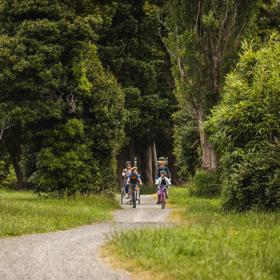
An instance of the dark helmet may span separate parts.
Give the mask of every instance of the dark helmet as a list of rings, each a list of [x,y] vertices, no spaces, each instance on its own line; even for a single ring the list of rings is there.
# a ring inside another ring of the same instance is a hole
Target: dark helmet
[[[165,161],[165,158],[164,157],[160,157],[159,156],[158,161]]]
[[[167,175],[167,174],[166,170],[161,170],[160,173],[161,174]]]
[[[132,161],[128,161],[124,164],[127,165],[125,166],[132,165],[131,162]]]

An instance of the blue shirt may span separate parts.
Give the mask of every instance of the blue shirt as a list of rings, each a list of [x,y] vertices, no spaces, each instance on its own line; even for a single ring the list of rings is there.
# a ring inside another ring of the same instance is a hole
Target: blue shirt
[[[131,173],[128,178],[129,178],[130,184],[135,185],[137,184],[140,178],[140,175],[139,174]]]

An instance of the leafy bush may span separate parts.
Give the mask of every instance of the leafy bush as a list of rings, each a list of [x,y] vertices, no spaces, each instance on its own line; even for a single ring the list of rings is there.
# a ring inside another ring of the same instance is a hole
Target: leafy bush
[[[220,194],[220,188],[219,179],[217,173],[216,173],[212,171],[197,170],[192,182],[190,189],[190,195],[196,196],[207,197],[212,197],[217,195]]]
[[[16,187],[16,175],[13,167],[10,165],[7,171],[3,171],[3,161],[0,162],[1,168],[1,182],[0,180],[1,187],[6,188],[11,188],[11,189]]]
[[[278,141],[277,145],[269,145],[261,146],[255,149],[245,151],[241,150],[235,153],[234,158],[236,162],[232,168],[229,168],[228,176],[226,176],[224,193],[225,197],[224,206],[227,209],[236,208],[237,210],[258,209],[275,209],[279,208],[280,202],[280,163],[279,158],[280,144]]]
[[[227,77],[225,85],[223,98],[221,104],[214,109],[213,114],[206,126],[211,135],[211,139],[219,153],[222,171],[223,184],[225,188],[224,193],[225,201],[224,205],[226,209],[248,210],[252,208],[263,209],[280,209],[280,203],[279,195],[280,191],[279,177],[280,169],[280,147],[279,143],[280,133],[280,78],[279,73],[280,51],[280,35],[273,35],[269,41],[261,48],[256,50],[252,45],[244,44],[245,50],[237,66],[236,70]]]

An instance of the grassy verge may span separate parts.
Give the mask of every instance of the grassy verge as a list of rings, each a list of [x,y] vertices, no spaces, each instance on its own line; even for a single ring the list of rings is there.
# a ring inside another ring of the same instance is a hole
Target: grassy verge
[[[139,270],[148,271],[162,279],[207,279],[244,279],[261,280],[280,279],[280,265],[279,261],[280,253],[280,213],[260,213],[252,212],[240,214],[234,213],[224,213],[220,211],[220,201],[216,199],[201,199],[188,196],[185,188],[175,189],[170,190],[170,202],[175,203],[177,207],[183,207],[182,219],[187,222],[182,225],[170,228],[134,230],[120,233],[108,245],[110,251],[115,253],[128,270],[140,272]]]
[[[15,192],[3,190],[0,189],[0,236],[7,236],[46,232],[58,230],[62,230],[76,226],[111,219],[111,210],[116,209],[118,204],[113,197],[103,196],[91,196],[59,199],[38,197],[37,195],[29,192]]]
[[[148,194],[155,194],[156,192],[156,187],[157,186],[153,185],[148,186],[150,185],[145,185],[141,187],[141,194],[145,195]]]

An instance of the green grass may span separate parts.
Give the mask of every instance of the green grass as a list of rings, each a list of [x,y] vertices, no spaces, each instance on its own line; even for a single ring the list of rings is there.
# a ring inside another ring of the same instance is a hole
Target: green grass
[[[141,194],[145,195],[148,194],[155,194],[156,192],[156,186],[154,185],[149,185],[151,186],[147,185],[143,185],[145,186],[141,186]]]
[[[187,222],[183,225],[170,228],[134,230],[120,233],[109,243],[109,249],[125,264],[133,270],[151,271],[155,275],[161,275],[163,279],[199,279],[203,280],[212,279],[218,280],[223,279],[242,279],[261,280],[280,279],[280,213],[260,213],[252,212],[240,214],[234,213],[225,213],[220,210],[220,201],[216,199],[204,199],[187,196],[187,190],[182,188],[173,188],[170,192],[170,202],[175,203],[177,207],[184,207],[183,219]]]
[[[60,199],[40,197],[30,192],[15,192],[0,189],[0,236],[10,236],[34,233],[48,232],[58,230],[62,230],[81,225],[88,224],[95,222],[107,220],[111,218],[111,210],[116,209],[118,204],[113,197],[109,197],[104,195],[81,196],[74,198],[68,198]]]

